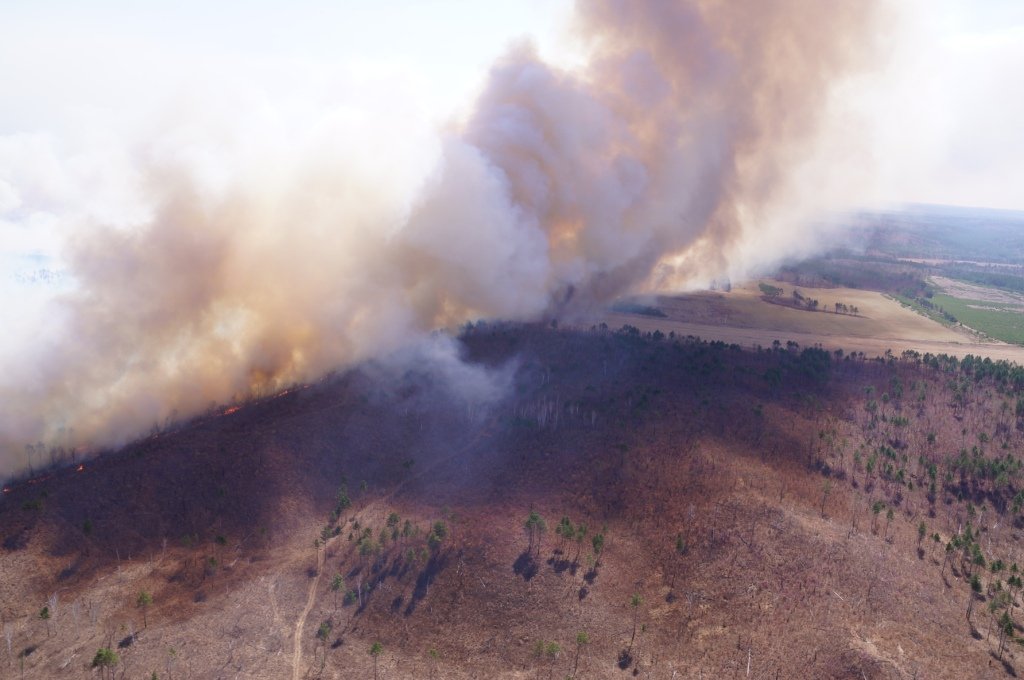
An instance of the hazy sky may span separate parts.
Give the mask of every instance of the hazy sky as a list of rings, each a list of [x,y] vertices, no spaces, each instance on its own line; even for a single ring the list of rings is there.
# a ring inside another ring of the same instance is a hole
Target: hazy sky
[[[1024,91],[1019,87],[1024,70],[1024,4],[1015,0],[940,0],[902,4],[903,19],[894,33],[892,53],[879,71],[877,90],[866,95],[866,107],[876,133],[874,152],[880,167],[884,169],[881,193],[885,199],[1023,209],[1024,197]]]
[[[111,221],[123,220],[132,203],[131,171],[141,138],[156,138],[173,118],[178,129],[190,126],[214,148],[234,121],[230,134],[242,135],[251,127],[255,143],[265,142],[267,127],[287,130],[321,118],[324,111],[352,115],[359,124],[390,111],[395,136],[424,134],[423,127],[437,126],[468,107],[493,61],[514,41],[529,37],[545,55],[566,54],[561,37],[572,5],[564,0],[525,0],[497,3],[448,0],[253,2],[43,2],[0,3],[0,252],[54,251],[71,213]]]
[[[489,4],[464,0],[363,0],[276,2],[251,1],[214,3],[189,0],[170,2],[42,2],[5,3],[0,10],[0,64],[4,64],[3,133],[62,124],[72,108],[128,109],[136,113],[163,97],[202,82],[224,79],[258,84],[272,93],[292,79],[325,76],[400,77],[419,87],[424,104],[438,113],[464,103],[491,63],[513,39],[528,36],[546,46],[554,45],[572,5],[564,0],[522,0]]]
[[[570,0],[524,0],[490,3],[462,0],[307,0],[300,2],[67,2],[41,0],[0,4],[0,252],[54,251],[70,215],[113,221],[134,219],[132,170],[142,139],[156,137],[171,118],[180,127],[204,128],[175,152],[202,158],[212,156],[199,139],[215,145],[227,134],[265,139],[276,129],[286,145],[287,130],[317,121],[318,112],[328,108],[362,122],[369,118],[394,127],[393,135],[428,138],[429,130],[467,109],[490,64],[514,41],[530,39],[546,59],[569,64],[575,57],[569,28]],[[1019,84],[1024,68],[1024,3],[1013,0],[903,0],[891,3],[883,56],[869,72],[849,85],[837,107],[850,111],[849,133],[861,151],[850,163],[868,164],[872,184],[849,189],[863,194],[863,202],[928,202],[1024,209],[1024,97]],[[208,162],[210,173],[232,171]]]

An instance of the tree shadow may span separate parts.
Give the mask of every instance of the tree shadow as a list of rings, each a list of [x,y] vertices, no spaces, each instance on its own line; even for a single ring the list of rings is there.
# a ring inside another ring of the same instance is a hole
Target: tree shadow
[[[83,557],[79,556],[75,561],[70,564],[59,573],[57,578],[61,581],[64,581],[77,574],[84,561]]]
[[[617,663],[618,667],[622,670],[626,670],[633,662],[633,658],[630,650],[624,649],[619,653]]]
[[[572,563],[569,559],[551,557],[547,562],[556,574],[560,574],[570,569]]]
[[[419,602],[425,597],[430,586],[436,578],[439,573],[447,566],[448,560],[447,554],[438,553],[431,556],[424,568],[418,576],[409,602],[404,612],[404,616],[410,616],[415,610]]]
[[[2,544],[4,550],[11,551],[17,551],[25,549],[27,547],[30,535],[30,531],[29,527],[25,527],[5,538]]]
[[[1005,672],[1012,677],[1017,677],[1015,669],[1012,665],[1008,660],[1004,658],[1000,659],[995,652],[990,650],[989,653],[992,658],[1001,663],[1003,667]]]
[[[356,614],[363,614],[368,606],[369,606],[372,594],[376,591],[377,587],[381,582],[377,580],[369,579],[362,588],[362,598],[361,603],[355,610]]]
[[[520,554],[514,562],[512,566],[513,571],[517,576],[521,576],[525,581],[529,581],[538,573],[538,566],[532,554],[527,550]]]

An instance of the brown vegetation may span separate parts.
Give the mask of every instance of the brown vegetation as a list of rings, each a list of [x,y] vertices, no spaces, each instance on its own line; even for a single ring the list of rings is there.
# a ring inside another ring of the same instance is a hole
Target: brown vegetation
[[[4,677],[58,678],[85,675],[104,648],[116,652],[117,677],[391,678],[548,677],[1002,677],[1017,667],[1020,584],[1017,575],[1024,407],[1015,398],[1022,376],[1009,365],[908,354],[878,359],[783,344],[758,351],[626,329],[578,331],[480,324],[463,338],[473,366],[519,362],[514,384],[505,400],[487,410],[438,385],[428,366],[399,375],[368,367],[148,439],[33,484],[19,484],[0,500],[0,612],[11,643],[0,648]]]

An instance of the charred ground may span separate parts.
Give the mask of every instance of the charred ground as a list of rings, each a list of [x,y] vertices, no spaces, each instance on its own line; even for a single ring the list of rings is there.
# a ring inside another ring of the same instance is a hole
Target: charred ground
[[[908,354],[875,359],[791,345],[748,352],[727,344],[641,333],[634,328],[574,330],[483,323],[463,334],[467,363],[484,374],[513,374],[502,400],[484,404],[445,386],[428,365],[399,372],[370,366],[189,423],[37,481],[16,485],[0,500],[0,607],[11,646],[2,640],[0,667],[12,678],[87,676],[99,647],[118,652],[117,677],[374,677],[564,677],[1000,677],[1017,672],[1018,526],[1022,502],[1020,369],[1008,364]]]

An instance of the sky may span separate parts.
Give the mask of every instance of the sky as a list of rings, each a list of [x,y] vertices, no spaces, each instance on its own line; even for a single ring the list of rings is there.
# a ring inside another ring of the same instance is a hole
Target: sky
[[[284,125],[300,123],[310,111],[346,105],[354,115],[378,115],[382,109],[399,109],[410,126],[439,126],[467,109],[493,61],[516,40],[531,39],[545,55],[558,52],[571,4],[562,0],[486,3],[452,0],[372,2],[368,0],[277,2],[63,2],[4,2],[0,11],[0,252],[57,251],[63,234],[55,234],[51,218],[60,211],[84,212],[105,219],[130,219],[131,188],[124,186],[127,143],[158,125],[161,117],[197,117],[196,125],[223,125],[233,119],[243,125],[271,106]]]
[[[1024,91],[1018,86],[1024,69],[1024,4],[1013,0],[939,0],[935,2],[910,2],[898,7],[890,54],[865,81],[862,104],[870,131],[869,139],[881,186],[874,189],[882,199],[894,202],[915,202],[1016,209],[1024,209],[1024,123]]]
[[[112,221],[133,219],[131,176],[131,140],[146,135],[162,117],[195,115],[198,119],[212,111],[216,126],[251,120],[253,110],[271,102],[281,125],[301,123],[310,110],[340,104],[351,108],[353,117],[399,108],[410,136],[444,124],[468,110],[492,63],[515,43],[530,40],[547,61],[569,65],[580,58],[573,48],[570,0],[524,0],[490,3],[461,0],[305,0],[298,2],[80,2],[44,0],[35,2],[7,1],[0,10],[0,253],[59,252],[70,212]],[[860,149],[855,162],[870,164],[874,185],[863,187],[863,202],[919,202],[1024,209],[1024,97],[1018,83],[1024,68],[1024,3],[1007,0],[910,0],[890,4],[891,19],[883,23],[881,56],[846,88],[844,108]]]
[[[223,151],[229,145],[255,147],[295,142],[295,130],[330,124],[358,132],[376,126],[395,138],[395,149],[361,149],[360,153],[390,156],[414,167],[405,183],[418,181],[436,157],[435,131],[465,115],[494,61],[518,41],[529,40],[545,58],[574,61],[566,36],[572,4],[566,0],[523,0],[490,4],[465,0],[300,0],[295,2],[179,0],[174,2],[10,0],[0,3],[0,247],[0,326],[34,328],[48,311],[43,303],[69,285],[65,278],[39,278],[38,269],[62,270],[65,244],[97,224],[131,225],[145,219],[147,207],[139,202],[136,169],[140,156],[177,154],[214,184],[218,174],[234,173],[239,153]],[[359,140],[339,139],[338,146],[349,151]]]

